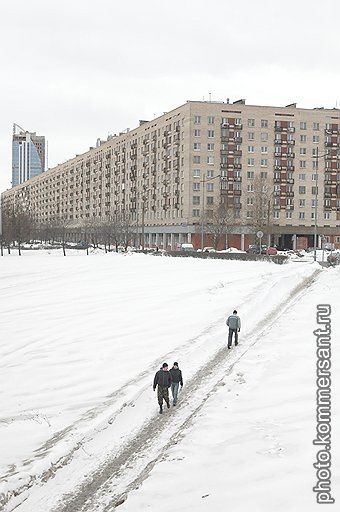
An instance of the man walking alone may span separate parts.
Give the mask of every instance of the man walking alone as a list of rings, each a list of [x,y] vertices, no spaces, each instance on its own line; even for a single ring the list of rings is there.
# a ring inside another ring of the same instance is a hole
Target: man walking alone
[[[229,328],[228,345],[228,349],[230,349],[232,345],[232,339],[234,333],[235,341],[235,346],[239,345],[238,344],[238,332],[240,332],[241,324],[240,318],[237,314],[237,310],[234,310],[232,315],[229,316],[226,322],[226,323]]]
[[[172,380],[171,385],[171,389],[173,400],[173,406],[176,406],[178,394],[179,384],[183,387],[183,382],[182,373],[177,362],[173,362],[173,366],[170,370],[171,380]]]
[[[163,410],[163,398],[167,404],[167,408],[170,408],[169,395],[169,388],[171,384],[171,376],[168,370],[168,364],[164,362],[161,368],[155,375],[153,385],[153,389],[155,392],[156,386],[158,386],[157,391],[158,402],[160,407],[159,413],[162,414]]]

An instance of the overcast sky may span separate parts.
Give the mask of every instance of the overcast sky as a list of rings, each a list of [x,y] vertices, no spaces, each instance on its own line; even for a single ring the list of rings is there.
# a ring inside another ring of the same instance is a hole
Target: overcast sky
[[[14,122],[26,129],[45,136],[48,141],[48,162],[50,168],[86,150],[99,138],[106,139],[109,134],[136,127],[140,119],[151,119],[184,103],[188,100],[207,100],[224,101],[245,98],[248,104],[284,106],[295,101],[301,107],[340,107],[340,0],[206,0],[174,0],[167,2],[160,0],[17,0],[12,2],[1,2],[0,13],[1,90],[0,101],[0,191],[11,187],[11,148],[12,126]]]

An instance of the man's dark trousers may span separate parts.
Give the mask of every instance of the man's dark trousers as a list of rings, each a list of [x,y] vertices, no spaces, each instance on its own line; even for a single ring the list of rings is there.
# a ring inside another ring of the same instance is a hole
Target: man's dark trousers
[[[234,333],[235,339],[235,345],[238,344],[238,331],[237,329],[233,329],[229,328],[228,344],[228,348],[230,348],[232,344],[232,339]]]

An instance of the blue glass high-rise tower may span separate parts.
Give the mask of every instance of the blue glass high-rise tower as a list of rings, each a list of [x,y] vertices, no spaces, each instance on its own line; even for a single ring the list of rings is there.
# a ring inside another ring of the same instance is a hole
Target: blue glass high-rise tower
[[[14,123],[13,128],[12,155],[12,187],[22,183],[37,175],[41,174],[45,169],[45,136],[37,136],[35,132],[33,133],[24,130]]]

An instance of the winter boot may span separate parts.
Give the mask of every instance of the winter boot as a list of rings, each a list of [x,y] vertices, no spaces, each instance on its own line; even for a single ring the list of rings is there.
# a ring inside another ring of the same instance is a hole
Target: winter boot
[[[167,405],[168,410],[170,407],[170,403],[168,400]]]
[[[161,404],[160,407],[159,413],[162,414],[163,412],[163,408]]]

